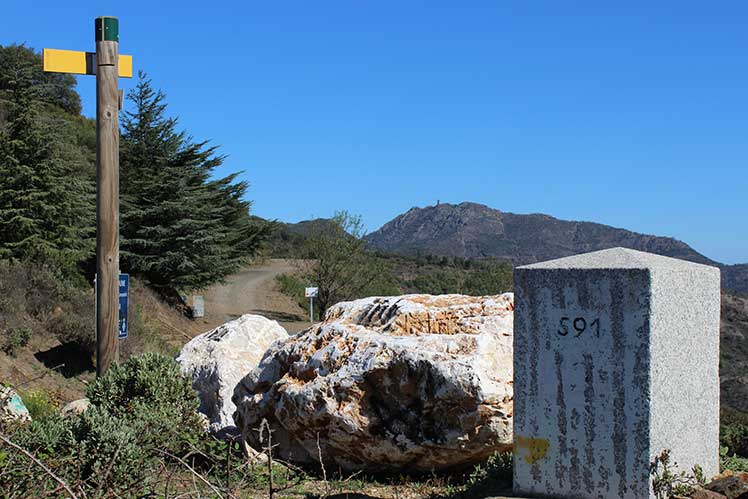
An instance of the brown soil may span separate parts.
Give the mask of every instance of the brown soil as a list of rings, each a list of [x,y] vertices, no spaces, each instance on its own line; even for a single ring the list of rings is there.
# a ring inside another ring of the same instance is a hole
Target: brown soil
[[[20,391],[43,389],[61,404],[83,397],[86,385],[95,377],[94,366],[89,356],[83,352],[70,351],[53,338],[34,334],[26,347],[19,350],[14,358],[0,352],[0,379],[4,384],[9,385]]]

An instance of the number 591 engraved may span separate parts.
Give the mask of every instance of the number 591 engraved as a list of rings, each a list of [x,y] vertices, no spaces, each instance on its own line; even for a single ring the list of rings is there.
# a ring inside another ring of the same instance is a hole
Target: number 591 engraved
[[[596,318],[590,322],[588,322],[587,318],[581,316],[572,318],[568,317],[561,317],[559,324],[558,335],[564,337],[571,335],[576,338],[580,337],[584,333],[589,329],[596,337],[600,338],[600,323],[599,318]]]

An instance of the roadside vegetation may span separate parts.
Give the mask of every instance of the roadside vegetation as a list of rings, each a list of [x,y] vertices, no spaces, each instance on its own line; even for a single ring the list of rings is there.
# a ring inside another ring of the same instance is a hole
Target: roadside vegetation
[[[430,294],[447,294],[488,295],[499,294],[513,290],[513,270],[510,263],[490,259],[476,260],[434,255],[401,256],[371,251],[366,247],[361,218],[341,210],[332,219],[309,222],[300,232],[281,228],[272,235],[270,241],[277,245],[264,249],[271,256],[298,259],[297,269],[294,273],[281,275],[277,278],[280,291],[293,298],[304,310],[309,310],[309,300],[303,295],[307,286],[319,287],[319,295],[315,300],[315,318],[322,319],[327,308],[332,304],[370,296],[386,296],[417,293]]]
[[[233,497],[242,498],[277,497],[322,498],[337,493],[364,491],[371,489],[400,491],[403,497],[467,497],[463,493],[505,488],[511,471],[511,456],[506,454],[493,457],[485,465],[462,473],[415,477],[371,477],[339,474],[318,469],[303,470],[282,462],[255,462],[247,460],[236,441],[216,439],[206,432],[205,422],[197,410],[199,402],[189,380],[183,377],[174,359],[158,354],[144,354],[112,367],[106,375],[93,381],[86,391],[92,405],[82,414],[61,415],[36,393],[28,393],[26,401],[39,400],[34,406],[35,420],[29,424],[0,423],[0,490],[9,497],[57,497],[63,495],[80,498],[107,497]],[[267,455],[273,455],[268,443]]]

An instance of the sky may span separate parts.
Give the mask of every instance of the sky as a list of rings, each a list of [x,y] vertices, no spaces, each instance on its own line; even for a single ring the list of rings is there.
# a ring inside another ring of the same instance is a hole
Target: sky
[[[679,238],[709,257],[728,264],[748,261],[748,2],[645,1],[353,1],[110,1],[4,0],[0,16],[0,44],[24,43],[32,47],[94,51],[93,18],[104,15],[120,17],[120,53],[133,55],[135,69],[147,72],[154,85],[167,93],[169,111],[196,140],[210,139],[228,158],[219,176],[242,170],[256,215],[291,222],[330,215],[342,209],[361,215],[371,231],[412,207],[472,201],[513,213],[545,213],[562,219],[594,221],[639,232]],[[95,78],[81,75],[78,79],[86,116],[95,115]],[[121,79],[126,92],[135,81]]]

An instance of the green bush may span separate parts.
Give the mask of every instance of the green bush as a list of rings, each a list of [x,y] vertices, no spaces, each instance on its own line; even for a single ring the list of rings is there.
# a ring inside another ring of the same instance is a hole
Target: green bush
[[[91,407],[73,421],[73,430],[80,459],[80,474],[99,485],[107,472],[106,483],[116,483],[120,487],[125,488],[144,479],[146,472],[154,462],[156,456],[149,455],[150,448],[143,445],[142,427],[137,430],[101,407]]]
[[[17,443],[28,450],[34,452],[40,458],[54,456],[66,449],[72,448],[76,442],[73,431],[73,419],[65,418],[58,414],[54,414],[47,418],[40,420],[34,420],[20,431],[16,435]]]
[[[62,344],[75,343],[89,353],[93,353],[95,344],[94,329],[94,295],[85,283],[80,287],[51,267],[27,262],[12,262],[0,261],[0,336],[0,348],[7,353],[13,353],[27,342],[31,335],[44,331],[54,335]]]
[[[742,457],[748,457],[748,414],[727,408],[725,408],[721,411],[720,420],[720,442],[721,446],[726,447],[731,455],[736,455]]]
[[[137,357],[132,357],[124,364],[114,364],[104,376],[96,379],[88,388],[87,395],[93,405],[98,406],[129,424],[139,433],[141,442],[146,446],[165,448],[176,453],[196,442],[203,430],[202,419],[198,412],[199,400],[189,380],[182,375],[176,362],[171,358],[155,353],[147,353]]]
[[[164,463],[166,452],[183,458],[202,446],[208,440],[198,411],[198,400],[189,380],[183,377],[174,359],[157,354],[145,354],[140,357],[133,357],[122,364],[114,364],[106,375],[95,380],[88,388],[87,395],[91,401],[91,407],[81,415],[64,417],[54,413],[15,430],[13,436],[15,442],[30,451],[65,480],[89,493],[100,489],[130,497],[138,490],[147,490],[156,470]],[[10,473],[0,476],[0,490],[8,490],[20,497],[41,497],[58,485],[47,481],[46,477],[35,481],[35,473],[28,473],[28,466],[15,466]],[[0,459],[9,459],[10,454],[2,454]],[[191,458],[194,466],[200,465]]]
[[[19,395],[30,414],[32,420],[39,420],[47,418],[56,413],[57,408],[55,402],[47,391],[39,389],[26,390],[28,391],[19,390]]]
[[[733,455],[729,455],[728,447],[720,447],[720,471],[722,472],[728,470],[736,472],[748,472],[748,458],[741,457]]]
[[[27,345],[32,335],[32,332],[30,328],[23,326],[8,329],[4,334],[2,341],[2,351],[8,355],[15,356],[17,352],[17,350]]]
[[[697,486],[702,486],[706,483],[706,479],[700,466],[696,465],[692,468],[692,472],[688,473],[684,471],[677,472],[675,471],[678,467],[677,463],[671,461],[670,449],[664,449],[650,464],[650,476],[653,494],[659,499],[669,499],[675,496],[689,496]]]
[[[500,294],[512,290],[513,284],[513,269],[510,263],[506,263],[487,261],[480,264],[477,269],[470,272],[465,280],[463,292],[470,295],[491,295]]]
[[[464,489],[456,494],[455,497],[465,498],[482,497],[485,493],[496,492],[505,489],[511,485],[513,477],[513,455],[511,451],[494,453],[484,464],[476,465],[468,477]]]
[[[308,312],[309,310],[309,299],[305,297],[305,286],[300,279],[292,275],[286,274],[281,274],[276,277],[276,281],[278,282],[280,291],[284,294],[294,299],[299,306],[304,310]]]
[[[93,489],[106,485],[112,491],[123,490],[145,479],[147,471],[155,462],[138,440],[137,431],[99,407],[91,407],[80,416],[66,417],[56,414],[39,421],[34,421],[14,435],[17,444],[34,454],[69,483],[80,482],[83,487]],[[8,483],[4,484],[0,477],[0,486],[15,486],[27,496],[42,496],[47,487],[56,487],[56,483],[47,483],[47,477],[42,475],[40,481],[28,479],[35,474],[18,472],[7,477]]]
[[[421,275],[412,280],[409,284],[419,293],[432,294],[436,295],[441,294],[457,293],[461,291],[460,287],[459,277],[456,273],[446,271],[436,270],[431,273],[426,275]]]

